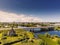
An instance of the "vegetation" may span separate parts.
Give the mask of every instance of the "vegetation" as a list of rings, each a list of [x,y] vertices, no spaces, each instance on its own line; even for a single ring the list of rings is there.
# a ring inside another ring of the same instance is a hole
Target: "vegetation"
[[[59,38],[55,36],[51,36],[48,34],[42,35],[44,34],[39,34],[38,37],[44,41],[43,45],[60,45],[60,38]],[[47,35],[48,35],[48,36],[47,37]]]
[[[60,37],[57,36],[59,35],[51,35],[47,33],[46,32],[43,36],[43,34],[39,34],[37,38],[35,36],[33,32],[30,32],[23,29],[14,29],[15,33],[16,31],[16,36],[9,36],[9,33],[7,32],[11,31],[6,29],[4,30],[0,30],[0,45],[60,45]],[[20,24],[21,23],[18,24],[14,22],[12,23],[0,23],[0,28],[11,28],[12,27],[17,28],[18,26],[29,27],[36,27],[36,25],[43,26],[44,26],[44,27],[49,25],[50,24],[45,24],[41,23],[43,24],[37,23],[26,23],[28,24],[24,23]],[[48,28],[41,28],[41,30],[46,31],[48,31]],[[60,27],[55,27],[55,30],[60,30]],[[52,24],[54,24],[53,22]]]
[[[17,35],[18,36],[9,36],[7,32],[9,32],[9,30],[6,30],[0,31],[0,41],[1,45],[59,45],[60,43],[60,39],[57,35],[51,36],[50,34],[46,33],[45,35],[41,34],[38,35],[38,38],[34,37],[34,33],[27,31],[26,31],[22,29],[15,29],[15,31]]]
[[[55,26],[55,30],[60,30],[60,26]]]
[[[33,33],[28,31],[26,31],[22,29],[16,29],[15,31],[17,35],[18,36],[9,36],[8,34],[9,30],[5,30],[1,31],[0,36],[0,43],[3,45],[39,45],[43,42],[42,39],[39,39],[35,38]]]

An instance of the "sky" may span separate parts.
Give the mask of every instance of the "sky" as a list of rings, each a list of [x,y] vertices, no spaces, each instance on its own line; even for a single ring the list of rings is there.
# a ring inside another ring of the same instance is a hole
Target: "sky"
[[[0,22],[14,22],[12,21],[19,22],[60,22],[60,0],[0,0]]]

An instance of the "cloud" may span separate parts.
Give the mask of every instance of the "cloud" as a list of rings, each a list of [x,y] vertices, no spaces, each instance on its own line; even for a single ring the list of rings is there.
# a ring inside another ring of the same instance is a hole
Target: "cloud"
[[[41,22],[42,20],[40,18],[32,16],[28,16],[24,14],[20,14],[12,13],[1,11],[0,12],[0,22]]]

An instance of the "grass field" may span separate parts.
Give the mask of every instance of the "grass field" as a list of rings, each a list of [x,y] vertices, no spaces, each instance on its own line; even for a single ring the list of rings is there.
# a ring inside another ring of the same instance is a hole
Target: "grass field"
[[[60,41],[60,38],[58,38],[54,36],[46,37],[45,35],[39,34],[38,37],[39,35],[39,39],[40,37],[43,41],[44,39],[45,45],[60,45],[58,42],[59,39]]]
[[[0,33],[0,39],[1,45],[40,45],[42,43],[42,39],[37,39],[35,38],[33,33],[28,31],[26,31],[22,29],[16,29],[15,31],[17,35],[18,36],[8,36],[8,34],[9,30],[1,30]]]
[[[52,36],[48,35],[44,34],[46,35],[40,34],[39,33],[38,38],[34,37],[34,33],[32,32],[27,31],[23,29],[15,29],[15,31],[17,35],[18,36],[9,36],[8,33],[10,30],[1,30],[0,33],[0,42],[1,44],[0,45],[60,45],[60,38],[56,37],[58,36]]]

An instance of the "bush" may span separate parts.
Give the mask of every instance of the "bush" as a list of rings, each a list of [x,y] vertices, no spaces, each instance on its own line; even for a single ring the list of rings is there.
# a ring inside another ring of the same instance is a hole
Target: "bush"
[[[60,40],[58,40],[58,44],[60,45]]]
[[[35,43],[33,42],[35,41],[31,40],[32,43]]]
[[[45,32],[45,36],[49,38],[51,37],[50,34],[46,33]]]
[[[2,40],[7,39],[7,37],[3,37]]]
[[[54,35],[54,37],[58,37],[58,35]]]

